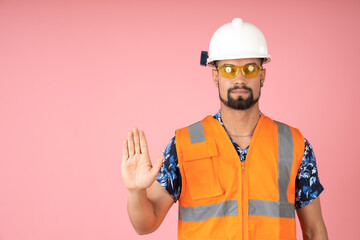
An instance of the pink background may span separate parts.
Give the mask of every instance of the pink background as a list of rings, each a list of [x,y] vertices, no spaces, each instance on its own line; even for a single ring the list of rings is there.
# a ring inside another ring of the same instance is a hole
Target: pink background
[[[177,239],[177,205],[173,207],[157,232],[147,236],[137,236],[128,219],[126,208],[127,194],[120,175],[121,144],[128,130],[135,126],[146,131],[153,161],[162,152],[176,129],[197,121],[207,114],[215,114],[219,107],[217,89],[213,86],[210,69],[199,66],[200,50],[207,50],[211,36],[217,28],[237,16],[258,26],[265,34],[273,61],[267,65],[267,76],[261,99],[261,110],[273,118],[299,128],[315,149],[320,179],[325,188],[321,198],[324,219],[331,239],[354,239],[359,237],[359,186],[354,184],[360,164],[357,152],[360,116],[359,105],[360,1],[325,1],[153,1],[12,1],[0,0],[0,240],[127,239]]]

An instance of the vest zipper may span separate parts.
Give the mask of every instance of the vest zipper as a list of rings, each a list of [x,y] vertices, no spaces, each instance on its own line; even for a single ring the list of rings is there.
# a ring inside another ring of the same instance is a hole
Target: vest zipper
[[[242,198],[242,231],[242,240],[245,240],[245,220],[246,216],[245,211],[245,192],[245,161],[241,161],[241,174],[242,182],[241,186]]]

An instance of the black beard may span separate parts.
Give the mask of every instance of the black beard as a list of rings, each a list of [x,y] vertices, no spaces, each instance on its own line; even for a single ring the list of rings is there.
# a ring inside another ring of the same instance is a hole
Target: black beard
[[[227,101],[222,98],[220,94],[220,89],[219,92],[219,97],[221,101],[222,102],[227,106],[233,109],[238,110],[244,110],[248,109],[254,105],[259,100],[261,91],[260,93],[259,91],[259,97],[255,99],[254,98],[253,92],[252,89],[245,86],[239,87],[240,86],[236,86],[233,88],[228,89],[227,96],[228,101]],[[231,92],[232,91],[237,89],[244,89],[249,91],[250,93],[248,97],[248,98],[245,99],[241,96],[240,96],[236,99],[232,98],[230,94]]]

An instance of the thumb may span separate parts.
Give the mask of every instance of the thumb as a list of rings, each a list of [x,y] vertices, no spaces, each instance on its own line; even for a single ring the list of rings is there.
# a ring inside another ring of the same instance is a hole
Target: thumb
[[[157,175],[158,174],[163,163],[163,161],[165,157],[162,155],[160,156],[159,156],[157,160],[155,162],[151,171],[154,172],[152,173]]]

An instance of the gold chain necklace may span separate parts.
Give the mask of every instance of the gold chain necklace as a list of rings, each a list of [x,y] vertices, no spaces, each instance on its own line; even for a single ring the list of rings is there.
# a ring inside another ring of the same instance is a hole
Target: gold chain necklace
[[[253,133],[248,135],[235,135],[229,134],[228,130],[226,128],[224,123],[225,132],[226,131],[229,136],[236,137],[249,137],[253,135]],[[253,132],[256,126],[255,126],[253,130],[251,131]]]

